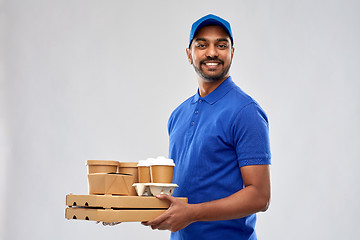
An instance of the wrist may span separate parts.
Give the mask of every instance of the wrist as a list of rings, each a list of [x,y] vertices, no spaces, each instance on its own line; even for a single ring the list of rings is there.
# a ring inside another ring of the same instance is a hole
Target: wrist
[[[190,208],[189,211],[190,209],[190,218],[191,222],[194,222],[201,221],[201,204],[189,204]]]

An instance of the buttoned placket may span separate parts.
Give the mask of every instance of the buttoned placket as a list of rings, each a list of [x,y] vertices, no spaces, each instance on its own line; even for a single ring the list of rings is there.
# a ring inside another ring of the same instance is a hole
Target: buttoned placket
[[[187,135],[187,147],[192,142],[194,135],[195,132],[199,123],[199,119],[201,111],[202,108],[205,103],[204,100],[200,99],[198,101],[194,103],[194,108],[191,119],[189,125],[189,129]]]
[[[198,123],[199,111],[199,110],[204,103],[202,102],[205,102],[201,99],[199,99],[197,103],[195,105],[195,110],[194,110],[190,125],[193,127],[196,127],[194,126]]]

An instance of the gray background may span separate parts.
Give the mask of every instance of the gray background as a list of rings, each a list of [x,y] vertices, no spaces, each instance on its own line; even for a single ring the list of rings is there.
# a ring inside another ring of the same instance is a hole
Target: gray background
[[[358,225],[359,206],[360,116],[360,2],[348,0],[263,1],[259,0],[223,1],[123,1],[69,0],[60,1],[46,0],[0,0],[0,196],[0,239],[143,239],[168,239],[168,231],[154,231],[137,223],[124,223],[115,227],[104,227],[93,222],[64,220],[65,194],[87,194],[87,182],[85,160],[90,159],[112,159],[122,161],[133,161],[167,154],[168,142],[166,124],[171,111],[185,99],[195,93],[197,86],[195,74],[185,55],[190,26],[198,18],[211,12],[227,19],[232,23],[236,49],[231,73],[236,83],[259,102],[269,116],[273,157],[272,172],[272,202],[268,212],[258,214],[258,239],[356,239],[360,233]]]

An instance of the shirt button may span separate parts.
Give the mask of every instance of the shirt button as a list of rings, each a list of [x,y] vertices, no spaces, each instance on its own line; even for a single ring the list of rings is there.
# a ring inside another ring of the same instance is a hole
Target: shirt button
[[[191,125],[194,126],[195,122],[193,122],[195,121],[191,122]]]
[[[200,98],[199,103],[202,103],[202,100]]]
[[[193,113],[198,114],[200,112],[197,110]]]

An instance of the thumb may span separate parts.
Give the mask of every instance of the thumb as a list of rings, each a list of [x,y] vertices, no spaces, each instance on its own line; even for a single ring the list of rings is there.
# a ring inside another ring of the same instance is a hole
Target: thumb
[[[157,198],[161,200],[166,200],[170,202],[171,203],[173,203],[176,199],[176,198],[166,194],[159,194],[155,196],[157,197]]]

